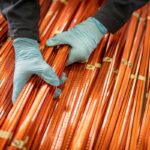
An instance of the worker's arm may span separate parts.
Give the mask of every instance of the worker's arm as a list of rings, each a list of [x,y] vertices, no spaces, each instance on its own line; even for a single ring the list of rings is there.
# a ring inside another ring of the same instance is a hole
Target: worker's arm
[[[30,38],[33,39],[38,40],[38,23],[40,11],[39,7],[38,0],[0,0],[0,6],[2,13],[8,21],[9,31],[10,36],[14,39],[20,37]]]
[[[70,52],[67,64],[71,64],[75,62],[79,62],[84,61],[89,58],[90,55],[94,49],[100,41],[104,35],[105,33],[109,32],[113,33],[115,32],[122,27],[127,20],[130,16],[132,12],[141,7],[149,1],[147,0],[108,0],[107,4],[106,4],[98,11],[94,17],[89,18],[80,24],[65,32],[59,34],[53,38],[48,40],[47,43],[48,46],[53,46],[61,44],[69,44],[72,48]]]
[[[12,99],[14,103],[16,99],[22,88],[32,75],[35,74],[39,76],[48,83],[52,85],[57,86],[61,83],[63,83],[66,79],[65,75],[63,73],[62,80],[59,80],[57,76],[51,67],[45,62],[39,49],[38,38],[38,26],[39,14],[40,12],[39,7],[38,0],[1,0],[0,3],[0,7],[3,14],[7,20],[8,21],[9,33],[10,35],[14,40],[13,44],[15,52],[15,68],[13,84],[13,94]],[[57,90],[55,94],[55,97],[59,95],[61,91]]]
[[[108,0],[108,2],[98,11],[94,17],[98,20],[106,27],[109,32],[113,33],[117,31],[117,30],[121,28],[131,15],[134,11],[141,7],[149,1],[150,0]]]

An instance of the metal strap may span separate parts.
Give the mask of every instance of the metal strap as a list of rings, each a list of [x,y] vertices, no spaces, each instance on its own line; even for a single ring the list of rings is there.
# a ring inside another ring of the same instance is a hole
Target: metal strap
[[[13,134],[10,132],[2,130],[0,130],[0,138],[7,139],[11,139]]]

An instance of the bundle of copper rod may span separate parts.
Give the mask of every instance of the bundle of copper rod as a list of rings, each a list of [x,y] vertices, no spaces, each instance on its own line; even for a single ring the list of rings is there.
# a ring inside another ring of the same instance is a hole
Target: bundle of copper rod
[[[7,23],[1,14],[0,15],[0,42],[2,42],[7,36],[7,32],[8,28],[7,27]]]
[[[59,77],[64,70],[67,74],[68,78],[65,84],[60,86],[62,93],[60,97],[56,100],[52,99],[56,88],[47,84],[38,77],[34,76],[29,80],[20,93],[14,106],[11,101],[12,93],[12,85],[14,66],[14,53],[11,38],[5,39],[7,36],[7,23],[0,15],[0,40],[3,41],[0,50],[0,60],[1,64],[0,73],[0,149],[40,149],[44,150],[55,149],[60,150],[69,149],[74,150],[78,149],[95,150],[117,149],[146,150],[150,149],[150,127],[149,123],[150,117],[150,68],[149,64],[150,52],[150,4],[147,5],[133,13],[130,20],[114,35],[108,34],[104,37],[87,62],[81,64],[77,63],[65,68],[66,59],[69,53],[70,46],[52,47],[49,48],[45,46],[46,40],[58,33],[66,30],[76,25],[95,13],[104,1],[102,0],[69,0],[65,1],[61,0],[49,1],[40,0],[41,12],[41,18],[39,22],[40,40],[40,48],[45,60],[51,65]]]

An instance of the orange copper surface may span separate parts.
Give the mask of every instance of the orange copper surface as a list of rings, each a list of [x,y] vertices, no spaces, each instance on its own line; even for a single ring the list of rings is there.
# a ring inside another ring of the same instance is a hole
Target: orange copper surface
[[[60,97],[56,100],[53,99],[53,95],[56,88],[49,85],[36,76],[33,76],[24,87],[19,95],[14,106],[11,101],[12,93],[12,85],[14,65],[14,53],[11,39],[7,37],[7,23],[1,15],[0,18],[0,107],[0,150],[7,149],[14,150],[18,149],[45,150],[106,150],[108,149],[113,150],[127,149],[126,150],[150,150],[150,86],[150,68],[149,64],[150,52],[150,4],[147,5],[133,13],[130,20],[114,35],[108,34],[104,37],[87,62],[81,64],[77,63],[65,68],[66,61],[70,47],[66,45],[65,46],[49,48],[45,46],[46,39],[52,37],[56,34],[74,26],[94,14],[104,1],[102,0],[66,0],[55,0],[51,2],[48,0],[40,0],[41,12],[41,17],[39,23],[40,37],[41,41],[40,46],[41,51],[45,59],[53,68],[59,77],[64,70],[67,74],[68,78],[65,84],[60,86],[62,93]]]

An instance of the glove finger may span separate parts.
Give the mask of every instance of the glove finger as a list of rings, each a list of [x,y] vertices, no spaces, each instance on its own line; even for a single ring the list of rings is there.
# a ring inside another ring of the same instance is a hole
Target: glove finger
[[[15,78],[13,84],[13,89],[12,100],[14,104],[19,94],[24,86],[31,76],[32,75],[21,75],[21,77]]]
[[[63,72],[61,77],[60,80],[60,85],[65,83],[65,82],[67,79],[66,73],[64,72]]]
[[[88,58],[86,54],[85,55],[78,52],[80,50],[78,50],[74,48],[73,47],[70,51],[66,66],[70,65],[76,62],[83,62],[87,60]]]
[[[57,88],[56,88],[53,98],[55,99],[59,97],[61,94],[61,89]]]
[[[55,86],[59,86],[60,84],[60,80],[59,79],[51,67],[47,64],[46,63],[43,67],[43,70],[38,73],[35,73],[38,75],[46,82],[51,85]]]
[[[64,44],[69,44],[68,39],[68,33],[67,32],[63,32],[61,33],[60,33],[55,36],[54,37],[47,40],[46,43],[47,46],[54,46]]]

